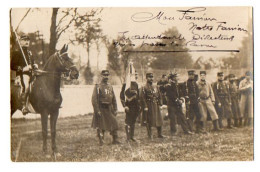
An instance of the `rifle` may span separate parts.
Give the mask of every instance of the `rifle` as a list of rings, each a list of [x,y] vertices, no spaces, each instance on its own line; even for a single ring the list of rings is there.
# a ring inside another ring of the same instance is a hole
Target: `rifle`
[[[101,118],[99,114],[97,113],[99,112],[96,112],[95,117],[95,124],[97,128],[97,134],[101,144],[102,141],[103,143],[103,138],[101,129],[100,128],[100,118]],[[99,102],[100,104],[99,99],[99,88],[98,84],[96,84],[96,88],[97,102],[100,109]]]

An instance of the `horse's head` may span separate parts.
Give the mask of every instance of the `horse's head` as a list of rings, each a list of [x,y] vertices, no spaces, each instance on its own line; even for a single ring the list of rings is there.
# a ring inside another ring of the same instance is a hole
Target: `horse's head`
[[[69,73],[70,78],[73,79],[78,79],[79,73],[79,72],[74,64],[72,60],[69,56],[67,51],[68,49],[68,45],[64,44],[64,45],[60,51],[58,53],[57,51],[57,56],[59,60],[60,64],[60,70],[61,72],[65,72]]]

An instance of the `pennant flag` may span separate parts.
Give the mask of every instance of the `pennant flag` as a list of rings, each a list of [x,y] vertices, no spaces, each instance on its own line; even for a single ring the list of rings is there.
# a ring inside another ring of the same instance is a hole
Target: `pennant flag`
[[[125,90],[128,90],[126,89],[131,88],[131,82],[135,82],[136,81],[135,78],[135,69],[133,65],[133,62],[129,62],[128,66],[126,70],[126,85]]]

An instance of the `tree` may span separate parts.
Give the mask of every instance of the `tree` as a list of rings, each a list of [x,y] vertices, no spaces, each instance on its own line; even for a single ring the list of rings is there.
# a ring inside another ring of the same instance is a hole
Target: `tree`
[[[72,38],[71,42],[74,44],[76,43],[82,45],[86,47],[86,49],[88,57],[87,65],[84,71],[85,80],[87,84],[92,84],[93,82],[93,78],[94,74],[91,72],[90,61],[90,48],[93,43],[98,42],[98,41],[102,36],[102,30],[99,24],[101,20],[99,16],[98,16],[102,11],[102,9],[93,9],[90,11],[88,11],[83,14],[81,14],[77,13],[77,15],[74,26],[76,32],[74,41]]]
[[[58,8],[53,8],[52,11],[51,23],[50,32],[50,38],[49,51],[49,55],[51,55],[55,53],[56,49],[56,45],[59,39],[64,32],[74,23],[77,18],[77,8],[70,8],[62,10],[61,10]],[[61,15],[62,15],[58,22],[57,21],[57,17],[60,10]]]
[[[126,40],[121,38],[123,37],[119,37],[115,40],[114,38],[111,43],[108,41],[107,40],[108,56],[108,67],[114,71],[119,78],[121,82],[125,80],[126,70],[129,61],[131,57],[131,53],[130,52],[126,52],[126,50],[128,51],[132,51],[133,49],[133,45],[131,41],[132,40]],[[120,46],[118,45],[123,45],[125,46]]]

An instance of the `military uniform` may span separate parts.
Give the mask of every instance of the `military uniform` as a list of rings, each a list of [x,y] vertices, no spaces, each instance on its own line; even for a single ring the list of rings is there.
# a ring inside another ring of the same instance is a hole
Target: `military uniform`
[[[152,83],[147,82],[145,86],[142,87],[141,96],[140,94],[141,97],[144,110],[143,117],[142,119],[144,124],[145,122],[147,126],[148,137],[151,138],[152,138],[152,134],[151,127],[156,127],[158,132],[158,137],[162,138],[162,128],[163,122],[161,113],[160,108],[161,105],[162,107],[162,102],[161,95],[157,86],[152,85]],[[153,74],[151,73],[147,73],[146,77],[153,77]]]
[[[22,50],[24,54],[24,57],[20,49],[18,50],[20,51],[15,51],[11,52],[11,70],[15,71],[16,72],[16,76],[19,76],[21,85],[22,85],[22,91],[21,98],[23,106],[23,111],[26,107],[26,110],[22,112],[25,114],[28,113],[27,104],[27,99],[29,92],[29,85],[32,80],[32,75],[31,71],[23,71],[24,67],[28,66],[27,65],[31,65],[34,69],[36,64],[35,65],[34,59],[32,55],[31,51],[29,51],[27,47],[22,47]],[[21,35],[21,40],[30,40],[28,36],[24,35],[22,37]],[[25,58],[27,62],[27,64],[26,65]]]
[[[177,131],[176,127],[177,121],[178,121],[182,128],[185,134],[190,134],[184,112],[182,110],[182,104],[184,103],[184,99],[181,95],[180,87],[177,81],[171,81],[166,87],[167,104],[168,110],[168,114],[170,121],[170,129],[171,135],[175,135]],[[173,77],[175,76],[170,75],[169,78]]]
[[[229,91],[231,99],[231,106],[232,112],[234,119],[234,123],[235,127],[243,126],[242,125],[242,117],[240,112],[239,101],[239,94],[238,87],[235,82],[234,80],[235,76],[234,74],[230,74],[229,77]]]
[[[240,106],[241,114],[242,115],[244,116],[244,124],[247,125],[251,125],[253,117],[253,82],[250,78],[249,80],[245,79],[241,81],[239,85],[239,90],[241,94]],[[246,75],[251,77],[251,73],[249,72],[247,72]]]
[[[116,119],[117,108],[116,99],[113,89],[113,87],[108,83],[103,81],[99,84],[95,85],[92,96],[92,103],[94,111],[94,114],[92,122],[92,126],[93,128],[97,128],[98,137],[99,137],[100,144],[103,144],[104,134],[105,131],[110,131],[110,133],[113,137],[113,143],[117,143],[117,137],[118,139],[117,133],[118,127],[118,123]],[[103,70],[101,74],[105,74],[109,73],[107,70]]]
[[[198,94],[198,87],[197,87],[195,78],[193,79],[189,79],[185,82],[184,83],[184,95],[186,99],[187,111],[187,116],[189,121],[190,119],[190,123],[193,124],[196,117],[196,122],[195,120],[196,126],[196,131],[199,132],[201,124],[201,116],[199,111],[198,102],[199,95]],[[189,70],[188,73],[190,75],[194,75],[194,71],[193,70]],[[192,125],[191,128],[192,130]]]
[[[211,85],[205,80],[199,80],[201,81],[197,81],[198,92],[199,98],[199,104],[198,104],[201,116],[201,121],[206,121],[207,117],[207,112],[209,112],[209,114],[213,122],[215,132],[216,131],[220,130],[219,129],[217,124],[218,116],[214,107],[213,102],[215,102],[215,99],[213,91]],[[200,73],[201,75],[204,74],[206,75],[206,71],[201,71]]]
[[[140,104],[139,93],[138,84],[135,82],[131,82],[131,87],[126,90],[125,91],[126,84],[124,83],[121,90],[120,95],[121,102],[123,107],[126,108],[127,106],[128,110],[126,110],[125,127],[127,138],[127,140],[130,140],[135,141],[134,137],[134,133],[135,125],[136,120],[140,113]]]
[[[228,127],[228,128],[232,128],[231,123],[232,116],[231,103],[231,99],[229,91],[229,85],[226,81],[220,80],[219,80],[214,83],[213,84],[213,90],[215,97],[216,101],[215,102],[215,107],[218,114],[219,119],[218,120],[220,129],[221,128],[223,128],[223,124],[222,122],[225,117],[227,119]],[[223,76],[223,72],[218,72],[218,76]]]
[[[162,96],[162,101],[163,105],[167,105],[166,92],[166,86],[168,83],[168,82],[166,79],[165,81],[161,79],[161,80],[157,82],[157,86],[159,87],[160,92]],[[166,75],[161,76],[164,77],[166,77]]]

